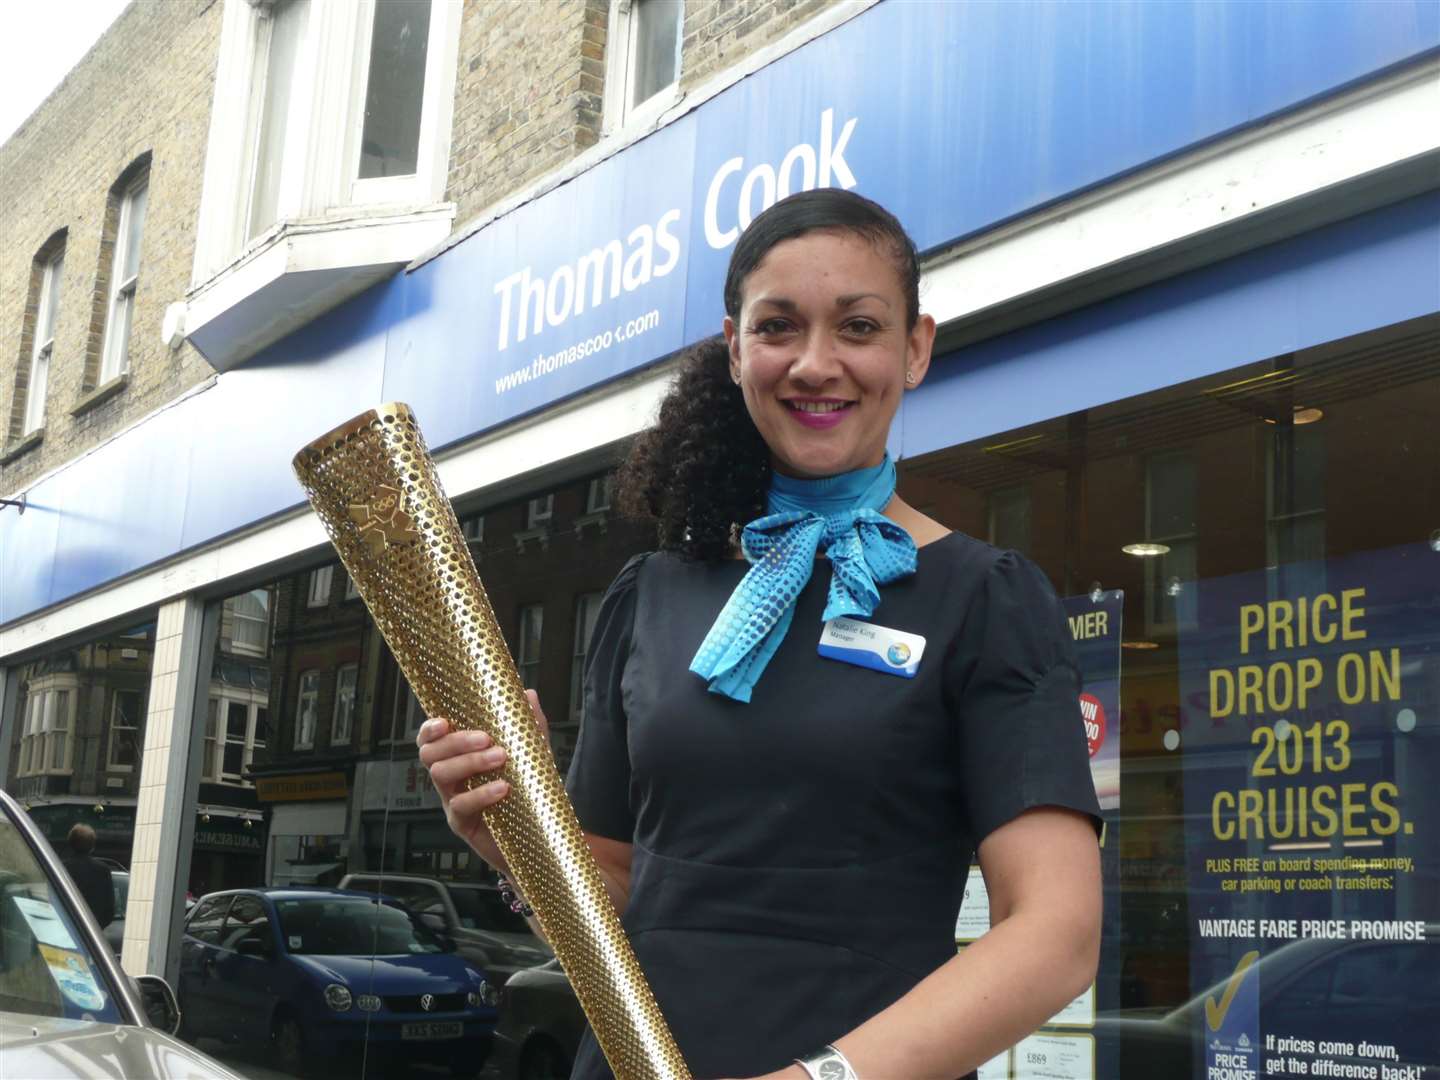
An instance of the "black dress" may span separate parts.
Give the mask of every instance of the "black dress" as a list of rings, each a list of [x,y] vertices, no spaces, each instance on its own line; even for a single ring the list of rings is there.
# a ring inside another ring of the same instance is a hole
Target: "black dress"
[[[987,834],[1032,806],[1055,805],[1098,816],[1078,705],[1079,680],[1064,615],[1046,578],[1027,560],[955,532],[920,549],[916,575],[885,587],[872,623],[926,637],[919,673],[911,680],[821,657],[817,654],[830,567],[821,560],[798,602],[792,627],[745,705],[711,693],[687,665],[748,565],[740,560],[705,565],[665,552],[630,560],[603,599],[587,663],[584,717],[567,784],[584,830],[633,844],[631,894],[623,922],[664,1014],[695,1077],[747,1077],[778,1069],[838,1038],[890,1004],[955,954],[954,927],[974,849]],[[612,1076],[589,1032],[572,1076],[592,1080]]]

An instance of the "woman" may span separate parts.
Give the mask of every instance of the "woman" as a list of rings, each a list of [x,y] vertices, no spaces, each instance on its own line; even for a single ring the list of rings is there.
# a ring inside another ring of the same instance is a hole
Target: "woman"
[[[622,497],[659,520],[660,552],[630,560],[604,598],[587,663],[584,719],[567,785],[593,852],[661,1007],[695,1076],[956,1078],[1027,1035],[1093,981],[1101,910],[1095,797],[1089,776],[1069,636],[1051,587],[1031,563],[944,528],[897,497],[885,442],[902,393],[919,385],[928,367],[936,325],[919,311],[916,249],[892,215],[856,194],[826,188],[789,197],[758,216],[737,242],[725,286],[724,344],[702,346],[686,361],[653,429],[641,437],[621,476]],[[463,781],[504,761],[503,751],[478,733],[450,732],[443,720],[428,720],[417,738],[453,829],[498,870],[505,866],[480,814],[507,794],[500,780],[466,792]],[[974,851],[990,895],[992,930],[957,956],[952,931]],[[586,1079],[610,1075],[589,1036],[573,1074]]]

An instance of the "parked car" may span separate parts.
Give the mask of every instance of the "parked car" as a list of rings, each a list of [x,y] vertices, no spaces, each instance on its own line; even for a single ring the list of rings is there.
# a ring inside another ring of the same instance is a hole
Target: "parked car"
[[[0,1078],[127,1080],[141,1076],[158,1080],[244,1080],[225,1066],[172,1036],[181,1019],[173,992],[158,975],[129,979],[121,972],[76,888],[46,840],[8,794],[0,790]]]
[[[458,882],[407,874],[350,873],[340,881],[340,887],[393,896],[421,918],[427,926],[452,938],[461,954],[472,963],[484,969],[496,987],[504,984],[518,970],[542,964],[554,957],[549,945],[535,935],[524,918],[512,912],[501,899],[496,886],[475,882]]]
[[[360,1076],[359,1061],[408,1060],[446,1064],[455,1075],[473,1075],[485,1063],[496,1018],[496,996],[483,971],[468,963],[451,945],[391,898],[340,889],[285,887],[225,891],[204,896],[189,914],[182,940],[178,991],[184,1014],[183,1036],[189,1039],[211,1037],[241,1044],[268,1046],[275,1067],[298,1076],[331,1069],[347,1077]]]
[[[561,1080],[569,1076],[587,1021],[569,981],[555,958],[543,965],[515,973],[502,989],[500,996],[500,1020],[496,1029],[486,1076],[495,1080]]]

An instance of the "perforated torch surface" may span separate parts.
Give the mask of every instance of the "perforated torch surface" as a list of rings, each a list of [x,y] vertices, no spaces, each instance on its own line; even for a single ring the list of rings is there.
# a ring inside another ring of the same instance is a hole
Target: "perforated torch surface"
[[[609,1063],[619,1080],[689,1080],[689,1073],[620,924],[533,713],[454,514],[409,407],[396,403],[366,412],[306,446],[294,459],[294,468],[341,559],[427,716],[446,716],[457,727],[485,731],[508,752],[505,766],[471,783],[502,777],[512,790],[485,818],[518,884],[534,910],[573,987]]]

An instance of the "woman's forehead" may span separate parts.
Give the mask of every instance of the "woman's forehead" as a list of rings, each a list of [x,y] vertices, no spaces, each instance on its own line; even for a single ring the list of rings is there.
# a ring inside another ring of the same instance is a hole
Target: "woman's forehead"
[[[899,270],[892,255],[871,236],[849,230],[825,229],[812,231],[780,242],[767,251],[755,267],[742,281],[742,293],[749,303],[761,299],[782,306],[793,303],[799,291],[833,293],[835,302],[847,307],[866,297],[877,297],[891,305],[902,290]]]

